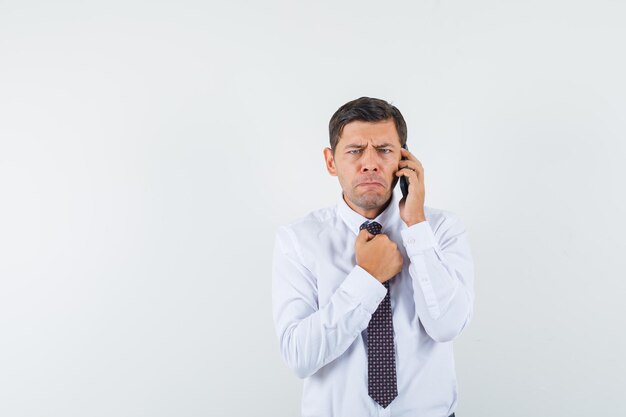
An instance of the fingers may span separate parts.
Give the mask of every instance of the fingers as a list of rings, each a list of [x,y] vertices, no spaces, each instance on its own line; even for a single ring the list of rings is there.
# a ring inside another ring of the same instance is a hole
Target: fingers
[[[423,180],[424,176],[424,172],[422,164],[418,161],[411,161],[403,160],[398,163],[399,168],[395,175],[398,177],[403,175],[409,179],[410,184],[412,179],[416,181]]]
[[[423,167],[420,161],[412,154],[408,150],[401,148],[401,157],[408,158],[398,162],[399,169],[407,167],[411,168],[415,170],[419,173],[423,173]]]
[[[420,161],[411,153],[408,150],[401,148],[401,158],[407,158],[405,159],[401,159],[398,164],[399,168],[409,167],[414,169],[419,172],[423,172],[423,167]]]
[[[423,178],[423,174],[419,175],[418,176],[418,172],[408,168],[402,168],[395,173],[396,176],[401,177],[399,176],[404,176],[408,178],[409,182],[409,184],[413,183],[417,183],[418,180],[419,182],[420,177]]]
[[[402,148],[400,148],[401,152],[401,157],[409,159],[408,160],[408,161],[419,162],[419,161],[411,152],[406,149]]]
[[[410,169],[415,171],[419,173],[423,173],[424,169],[423,170],[423,166],[420,161],[416,161],[401,160],[398,164],[399,169],[409,168]]]

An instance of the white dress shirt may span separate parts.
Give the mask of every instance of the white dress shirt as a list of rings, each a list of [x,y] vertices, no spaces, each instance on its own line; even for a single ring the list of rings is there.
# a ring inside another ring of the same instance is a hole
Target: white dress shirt
[[[396,187],[390,205],[373,220],[382,224],[382,232],[397,244],[404,258],[403,271],[390,280],[398,395],[387,408],[382,408],[368,394],[367,327],[373,313],[386,294],[385,287],[356,263],[354,248],[360,225],[368,219],[353,211],[341,197],[336,205],[314,211],[301,219],[280,227],[276,233],[273,259],[272,282],[273,317],[283,360],[298,377],[303,378],[302,417],[351,417],[355,416],[446,417],[453,413],[457,404],[457,389],[452,342],[468,324],[472,316],[474,295],[474,268],[465,226],[453,212],[424,206],[426,220],[408,228],[400,217],[398,203],[402,195]]]

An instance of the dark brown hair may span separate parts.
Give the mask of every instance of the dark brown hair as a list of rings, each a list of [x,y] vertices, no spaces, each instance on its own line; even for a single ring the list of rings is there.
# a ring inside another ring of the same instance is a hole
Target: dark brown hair
[[[343,130],[344,126],[351,122],[356,121],[376,122],[386,120],[390,118],[394,119],[396,129],[399,136],[401,146],[406,145],[407,135],[407,128],[406,123],[402,115],[398,109],[386,101],[380,99],[367,97],[360,97],[341,106],[333,115],[330,120],[329,125],[330,146],[333,154]]]

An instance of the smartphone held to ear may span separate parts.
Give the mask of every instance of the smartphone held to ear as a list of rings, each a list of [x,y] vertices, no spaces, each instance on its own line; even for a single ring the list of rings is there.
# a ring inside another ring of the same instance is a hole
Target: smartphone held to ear
[[[400,177],[400,185],[401,191],[403,195],[403,198],[406,198],[408,194],[408,187],[409,183],[407,177],[403,175],[403,176]],[[408,150],[408,148],[406,144],[402,146],[404,149]],[[402,157],[401,160],[406,160],[409,158]]]

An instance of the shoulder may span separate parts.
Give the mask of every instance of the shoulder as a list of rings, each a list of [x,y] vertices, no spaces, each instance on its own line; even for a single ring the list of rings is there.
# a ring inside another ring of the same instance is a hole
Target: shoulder
[[[303,216],[295,219],[278,227],[276,234],[277,239],[288,244],[297,245],[297,242],[306,239],[314,239],[330,227],[334,225],[336,221],[337,215],[336,205],[326,207],[314,210]]]

